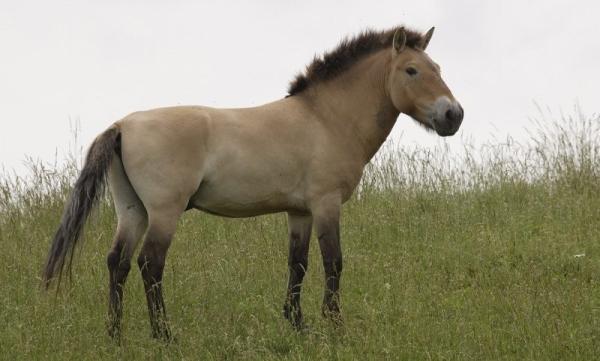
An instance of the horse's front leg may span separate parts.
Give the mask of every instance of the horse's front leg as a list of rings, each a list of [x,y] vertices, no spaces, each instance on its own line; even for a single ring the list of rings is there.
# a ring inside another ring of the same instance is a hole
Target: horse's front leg
[[[341,323],[339,286],[342,270],[342,254],[340,242],[340,228],[339,224],[340,218],[341,198],[336,194],[332,194],[322,198],[312,206],[312,210],[321,252],[325,275],[325,287],[322,308],[322,313],[324,317],[329,318],[336,323]]]
[[[300,303],[300,295],[302,282],[308,267],[308,255],[312,226],[312,216],[309,214],[288,213],[289,245],[288,267],[289,271],[289,278],[286,298],[283,309],[284,317],[289,320],[294,327],[299,329],[302,327],[303,321]]]

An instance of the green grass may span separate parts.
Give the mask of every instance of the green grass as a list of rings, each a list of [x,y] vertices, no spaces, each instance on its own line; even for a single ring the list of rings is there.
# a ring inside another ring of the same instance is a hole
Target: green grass
[[[72,281],[66,281],[58,294],[41,292],[39,275],[68,190],[76,173],[73,160],[60,170],[47,169],[33,161],[31,177],[5,176],[0,184],[0,306],[0,358],[10,360],[52,359],[61,360],[105,359],[300,360],[323,359],[360,360],[593,360],[600,352],[600,118],[577,116],[539,123],[528,142],[520,144],[510,140],[450,153],[442,145],[434,150],[389,146],[368,169],[360,189],[343,210],[341,231],[345,265],[342,281],[342,308],[345,324],[338,330],[320,317],[323,275],[317,243],[313,241],[303,295],[303,310],[310,330],[301,334],[293,331],[281,316],[287,273],[286,221],[284,214],[237,220],[218,218],[198,212],[189,212],[182,218],[167,260],[164,283],[167,309],[176,342],[166,345],[151,338],[140,273],[134,266],[125,287],[124,336],[120,347],[111,341],[105,331],[108,277],[105,260],[114,228],[114,211],[106,201],[88,224],[82,248],[77,251]]]

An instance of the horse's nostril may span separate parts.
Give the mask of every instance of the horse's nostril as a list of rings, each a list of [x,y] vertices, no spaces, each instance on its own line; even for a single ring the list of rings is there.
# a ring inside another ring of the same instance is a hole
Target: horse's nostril
[[[448,109],[445,114],[447,120],[454,121],[456,117],[455,111],[454,113],[452,109]]]
[[[463,117],[463,111],[461,106],[459,109],[448,109],[445,114],[447,120],[455,122],[457,121],[461,121]]]

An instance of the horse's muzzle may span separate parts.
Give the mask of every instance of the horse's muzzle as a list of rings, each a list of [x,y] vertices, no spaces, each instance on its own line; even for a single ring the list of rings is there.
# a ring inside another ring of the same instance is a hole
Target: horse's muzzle
[[[464,111],[461,105],[457,102],[453,103],[455,104],[450,105],[444,113],[443,119],[434,119],[433,122],[434,128],[439,136],[451,136],[455,134],[459,129],[461,124],[464,117]]]

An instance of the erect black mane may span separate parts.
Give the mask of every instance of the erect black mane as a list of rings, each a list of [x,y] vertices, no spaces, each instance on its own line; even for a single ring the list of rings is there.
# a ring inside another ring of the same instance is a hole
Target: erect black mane
[[[423,35],[416,31],[401,26],[382,31],[367,30],[354,37],[343,39],[337,47],[333,50],[325,53],[321,56],[316,56],[313,60],[306,68],[305,73],[299,73],[290,84],[288,90],[289,96],[295,95],[301,92],[307,88],[312,84],[320,81],[332,79],[346,70],[362,58],[379,50],[392,46],[394,33],[400,28],[404,29],[406,36],[406,46],[416,48],[421,42]]]

